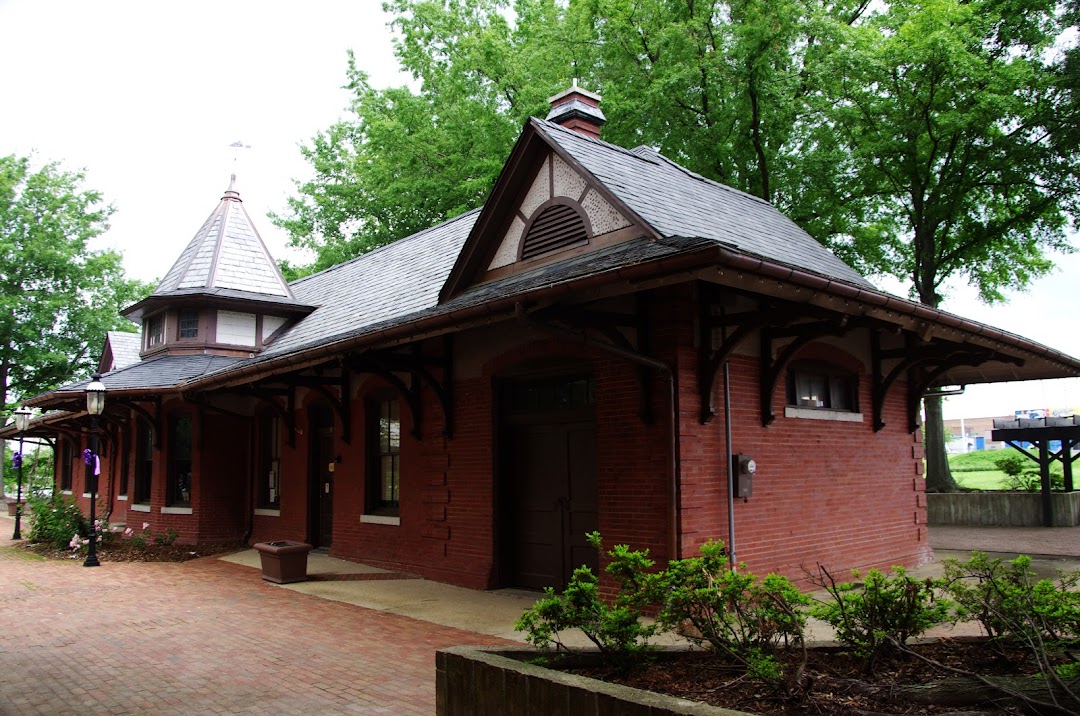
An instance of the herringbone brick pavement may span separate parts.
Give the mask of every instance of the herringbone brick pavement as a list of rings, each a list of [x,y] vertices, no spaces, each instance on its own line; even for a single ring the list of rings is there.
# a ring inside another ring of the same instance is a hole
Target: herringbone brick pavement
[[[210,557],[181,564],[105,563],[99,568],[83,568],[80,563],[36,560],[13,548],[0,546],[0,714],[433,714],[435,705],[434,650],[451,645],[511,643],[496,638],[314,597],[264,583],[253,570]]]

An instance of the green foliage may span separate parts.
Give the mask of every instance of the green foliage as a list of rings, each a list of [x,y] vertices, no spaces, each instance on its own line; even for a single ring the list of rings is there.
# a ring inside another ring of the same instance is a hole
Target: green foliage
[[[1076,591],[1080,578],[1080,572],[1060,574],[1057,580],[1039,579],[1030,567],[1032,558],[1022,555],[1013,560],[989,559],[985,553],[975,552],[966,563],[951,559],[945,561],[945,584],[950,596],[956,602],[959,618],[977,620],[989,636],[1025,641],[1038,638],[1056,641],[1080,638],[1080,592]]]
[[[50,544],[58,548],[67,548],[74,536],[84,537],[88,535],[90,530],[88,521],[74,502],[59,494],[46,497],[31,495],[27,498],[27,505],[32,513],[31,528],[28,538],[30,542]]]
[[[609,603],[601,597],[597,578],[587,566],[576,568],[563,594],[556,594],[552,587],[545,588],[545,596],[523,614],[515,624],[515,629],[526,632],[528,642],[541,649],[566,649],[559,637],[560,633],[577,628],[594,644],[605,659],[614,665],[624,665],[641,656],[648,649],[647,640],[655,634],[656,626],[642,623],[642,610],[653,601],[653,580],[646,571],[654,565],[645,551],[631,551],[623,544],[607,552],[610,561],[605,570],[614,577],[620,590]],[[594,532],[588,535],[589,543],[599,551],[603,551],[600,535]]]
[[[165,533],[154,536],[154,543],[162,545],[171,545],[175,542],[179,535],[179,534],[174,528],[168,528]]]
[[[1058,574],[1057,579],[1041,578],[1032,570],[1030,557],[1022,555],[1013,560],[990,559],[983,553],[974,551],[969,561],[945,560],[945,589],[956,603],[957,619],[976,620],[990,637],[1028,649],[1043,676],[1062,685],[1062,681],[1080,677],[1080,661],[1075,653],[1080,644],[1080,571]],[[1073,696],[1073,706],[1080,706],[1080,698]]]
[[[667,569],[657,576],[657,586],[664,599],[657,620],[663,629],[677,632],[695,644],[705,644],[747,666],[752,676],[776,682],[782,676],[779,665],[773,655],[779,645],[802,640],[805,618],[801,608],[810,602],[787,578],[772,574],[761,580],[751,573],[730,568],[721,542],[709,542],[701,546],[699,556],[670,562]]]
[[[820,601],[811,608],[811,615],[833,626],[839,640],[855,648],[858,653],[867,659],[868,669],[872,669],[876,660],[932,627],[945,622],[949,617],[951,602],[935,595],[936,583],[931,579],[919,580],[908,576],[901,566],[892,567],[892,576],[875,569],[869,570],[864,581],[837,583],[823,567],[814,581],[831,596],[831,601]],[[854,570],[853,575],[856,580],[861,579],[861,574]]]
[[[993,461],[994,466],[1010,478],[1015,478],[1020,476],[1028,465],[1028,461],[1023,457],[1019,455],[1006,455]]]
[[[134,330],[130,323],[118,315],[119,309],[147,295],[151,286],[125,279],[118,252],[89,249],[89,242],[107,229],[112,207],[103,205],[99,193],[82,189],[83,173],[63,171],[53,162],[34,171],[29,158],[12,156],[0,157],[0,366],[0,390],[10,408],[19,398],[43,392],[90,370],[96,362],[107,330]]]

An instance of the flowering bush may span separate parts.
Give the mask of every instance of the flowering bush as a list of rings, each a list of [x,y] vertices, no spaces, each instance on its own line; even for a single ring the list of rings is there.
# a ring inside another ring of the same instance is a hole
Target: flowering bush
[[[61,494],[45,497],[29,496],[26,502],[33,515],[29,537],[30,542],[51,544],[60,549],[70,545],[73,534],[81,537],[90,533],[89,524],[76,504]]]

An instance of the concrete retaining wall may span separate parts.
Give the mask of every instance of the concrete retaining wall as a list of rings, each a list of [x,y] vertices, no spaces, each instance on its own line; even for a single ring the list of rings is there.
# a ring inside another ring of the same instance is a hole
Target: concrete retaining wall
[[[927,493],[927,517],[929,525],[986,526],[1042,526],[1042,495],[1037,493],[997,492],[980,492],[976,493]],[[1080,492],[1054,492],[1052,498],[1054,526],[1067,527],[1080,525]]]
[[[455,647],[438,651],[436,655],[437,716],[646,716],[690,715],[695,716],[751,716],[745,713],[653,693],[532,665],[520,660],[537,658],[537,652],[503,647]]]

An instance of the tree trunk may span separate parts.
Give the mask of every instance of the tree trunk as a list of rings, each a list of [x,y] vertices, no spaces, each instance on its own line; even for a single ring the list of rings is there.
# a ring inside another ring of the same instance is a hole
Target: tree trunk
[[[931,492],[953,492],[959,490],[959,486],[952,477],[945,449],[944,424],[942,409],[942,398],[938,396],[923,398],[925,417],[924,429],[925,427],[924,441],[926,460],[926,491]]]
[[[1052,689],[1046,680],[1038,676],[1017,677],[986,677],[993,686],[969,677],[953,677],[924,684],[895,686],[887,691],[890,697],[916,704],[958,707],[970,706],[993,701],[998,702],[1014,693],[1018,699],[1029,699],[1039,702],[1061,704],[1060,710],[1048,710],[1044,713],[1076,713],[1072,710],[1078,706],[1075,696],[1056,686]]]

